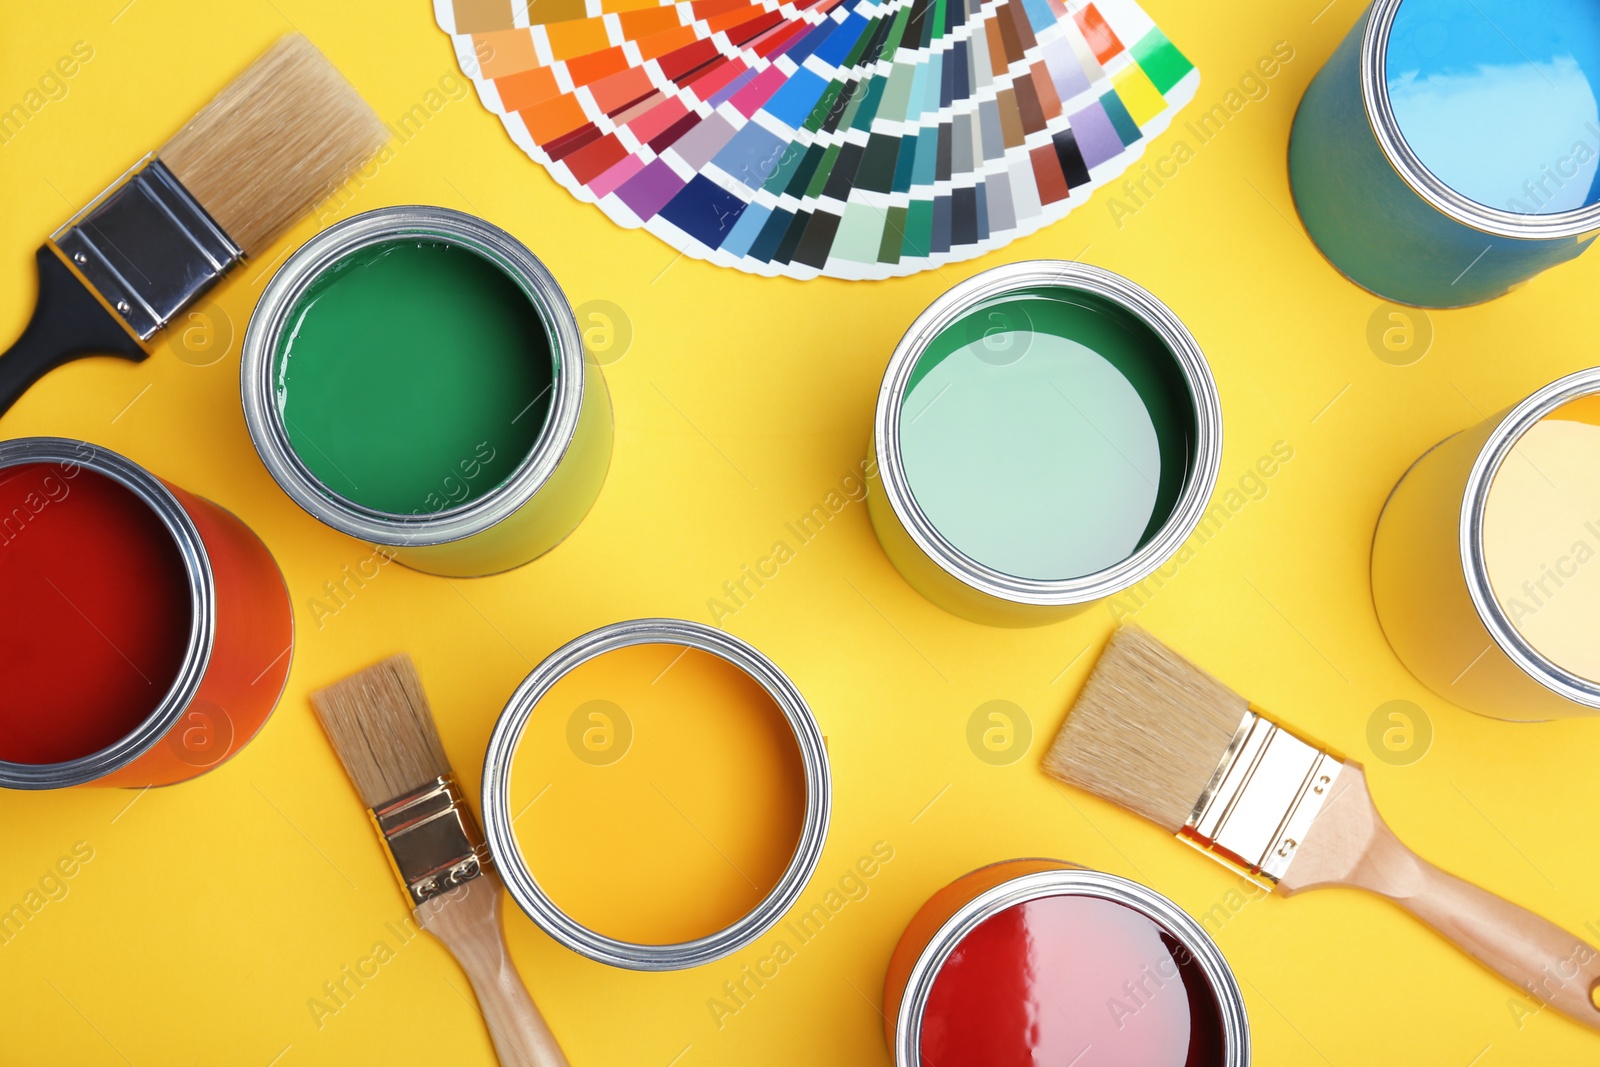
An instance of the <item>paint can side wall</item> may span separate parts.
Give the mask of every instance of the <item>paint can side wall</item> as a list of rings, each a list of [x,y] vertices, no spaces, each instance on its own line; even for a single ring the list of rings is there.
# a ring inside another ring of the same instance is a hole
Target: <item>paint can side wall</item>
[[[547,482],[516,511],[487,530],[456,541],[424,546],[390,546],[394,559],[418,571],[449,577],[476,577],[502,572],[525,564],[551,550],[575,530],[597,500],[609,468],[613,446],[613,417],[608,388],[601,370],[585,358],[583,383],[584,397],[572,439]]]
[[[1310,238],[1331,265],[1352,282],[1387,300],[1431,308],[1463,307],[1496,298],[1548,268],[1578,256],[1594,237],[1526,240],[1496,236],[1449,218],[1416,193],[1391,163],[1376,139],[1362,97],[1360,58],[1363,37],[1372,11],[1369,7],[1309,84],[1296,113],[1289,140],[1288,161],[1292,197]]]
[[[200,533],[215,583],[215,630],[209,663],[197,692],[167,736],[127,764],[89,785],[135,787],[170,784],[199,776],[233,757],[260,731],[275,708],[287,679],[292,659],[293,621],[292,605],[281,572],[265,544],[241,519],[210,501],[164,482],[193,520]]]
[[[1371,573],[1373,599],[1382,629],[1397,657],[1417,679],[1444,700],[1479,714],[1517,722],[1583,716],[1587,710],[1567,701],[1524,672],[1501,648],[1484,624],[1469,593],[1461,547],[1461,528],[1465,489],[1471,468],[1508,412],[1503,412],[1446,440],[1419,458],[1398,483],[1380,515],[1373,543]]]

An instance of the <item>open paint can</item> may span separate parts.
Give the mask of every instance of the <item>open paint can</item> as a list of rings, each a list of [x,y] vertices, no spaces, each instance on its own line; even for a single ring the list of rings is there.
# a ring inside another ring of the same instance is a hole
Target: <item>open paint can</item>
[[[1252,1060],[1243,993],[1219,949],[1197,922],[1161,894],[1128,879],[1049,859],[1018,859],[979,868],[940,890],[916,913],[896,946],[887,971],[884,1001],[885,1031],[897,1067],[982,1064],[986,1067],[1028,1067],[1043,1063],[1095,1067],[1244,1067]]]
[[[514,693],[492,732],[485,762],[482,811],[490,851],[512,898],[552,939],[594,960],[635,971],[666,971],[697,966],[739,951],[767,932],[796,901],[815,869],[825,842],[830,812],[830,778],[823,738],[799,691],[770,660],[737,638],[703,624],[669,619],[646,619],[611,624],[571,641],[539,664]]]
[[[1288,151],[1293,198],[1310,236],[1332,265],[1351,280],[1387,300],[1427,307],[1458,307],[1488,300],[1585,250],[1600,228],[1600,118],[1595,101],[1600,78],[1600,6],[1581,0],[1375,0],[1311,82],[1295,117]]]
[[[1391,494],[1378,523],[1372,555],[1373,598],[1383,629],[1394,651],[1416,677],[1437,694],[1460,707],[1498,718],[1525,721],[1591,715],[1600,710],[1600,370],[1600,366],[1568,375],[1491,418],[1440,443],[1413,464]]]
[[[0,442],[0,675],[0,787],[38,789],[90,784],[133,787],[168,784],[197,776],[238,752],[264,724],[279,698],[290,668],[293,628],[291,603],[274,559],[253,532],[231,513],[162,480],[115,452],[81,441],[35,436]]]
[[[869,514],[888,558],[921,594],[953,613],[994,625],[1031,625],[1058,620],[1146,578],[1178,550],[1200,520],[1216,478],[1221,452],[1221,408],[1215,383],[1196,341],[1169,309],[1144,289],[1109,271],[1076,262],[1036,261],[1005,265],[980,273],[940,296],[909,328],[890,359],[878,398],[869,465]]]
[[[242,394],[246,424],[263,462],[284,491],[311,515],[343,533],[392,550],[392,558],[420,570],[453,577],[502,572],[543,554],[572,532],[596,499],[608,468],[612,442],[610,400],[597,362],[586,359],[574,314],[553,277],[522,243],[482,219],[445,208],[410,206],[369,211],[331,227],[298,249],[268,283],[246,331],[242,356]]]

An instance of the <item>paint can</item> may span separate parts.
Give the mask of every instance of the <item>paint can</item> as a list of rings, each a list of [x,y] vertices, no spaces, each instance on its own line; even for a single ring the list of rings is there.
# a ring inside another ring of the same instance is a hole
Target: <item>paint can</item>
[[[508,890],[521,909],[554,940],[589,958],[612,966],[641,971],[670,971],[702,965],[743,949],[775,925],[794,904],[815,870],[825,843],[831,808],[830,772],[823,738],[809,708],[792,682],[764,655],[740,639],[698,622],[657,618],[612,623],[575,639],[542,660],[514,692],[493,729],[485,758],[482,807],[487,844]],[[778,709],[798,751],[805,796],[795,847],[776,881],[754,907],[727,926],[691,940],[659,944],[620,939],[584,924],[563,909],[534,874],[532,862],[513,828],[512,769],[519,747],[524,746],[537,705],[565,678],[597,658],[639,645],[673,645],[715,657],[753,679]]]
[[[1600,137],[1590,79],[1600,80],[1600,13],[1584,0],[1479,0],[1374,0],[1311,82],[1295,115],[1288,152],[1291,192],[1309,236],[1333,266],[1348,279],[1389,301],[1434,308],[1461,307],[1495,298],[1546,269],[1581,254],[1600,229]]]
[[[0,442],[0,581],[16,621],[5,636],[7,691],[0,699],[5,724],[0,786],[30,790],[80,785],[136,787],[168,784],[196,777],[237,753],[263,726],[282,692],[292,659],[293,612],[281,574],[263,542],[231,512],[160,479],[114,451],[81,441],[35,436]]]
[[[1016,859],[989,865],[963,876],[934,894],[913,917],[890,958],[885,984],[883,1025],[896,1067],[983,1062],[989,1067],[1012,1067],[1036,1062],[1102,1064],[1140,1063],[1141,1067],[1183,1067],[1190,1064],[1244,1067],[1252,1061],[1249,1029],[1242,992],[1223,955],[1201,925],[1161,894],[1128,879],[1052,859]]]
[[[573,312],[553,276],[525,246],[497,226],[465,213],[438,207],[408,206],[378,209],[350,218],[315,236],[292,255],[268,283],[246,330],[240,369],[245,420],[262,462],[286,493],[308,513],[338,531],[392,551],[393,558],[420,571],[451,576],[477,576],[514,568],[548,551],[573,531],[598,496],[611,457],[612,429],[609,397],[598,362],[587,358]]]
[[[1115,273],[1077,262],[1033,261],[1000,266],[976,275],[943,294],[913,322],[891,356],[879,394],[869,456],[869,514],[886,555],[919,593],[951,612],[982,623],[1017,626],[1051,623],[1145,579],[1174,554],[1200,521],[1219,469],[1222,432],[1218,390],[1196,340],[1168,308],[1147,291]]]
[[[1600,708],[1600,666],[1591,650],[1600,649],[1600,562],[1591,562],[1600,552],[1600,366],[1576,372],[1540,389],[1519,403],[1436,445],[1413,464],[1392,492],[1378,521],[1372,552],[1372,590],[1377,613],[1390,645],[1414,676],[1439,696],[1461,707],[1496,718],[1527,721],[1594,715]]]

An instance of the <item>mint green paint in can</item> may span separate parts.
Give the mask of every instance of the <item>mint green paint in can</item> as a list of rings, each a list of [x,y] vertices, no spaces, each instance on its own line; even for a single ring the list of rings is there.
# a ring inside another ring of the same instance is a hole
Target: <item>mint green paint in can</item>
[[[458,577],[492,573],[523,564],[553,547],[576,527],[599,493],[610,460],[611,408],[598,363],[586,358],[574,314],[549,271],[516,238],[472,215],[435,207],[395,207],[364,213],[323,231],[300,248],[269,281],[246,332],[241,371],[246,422],[258,452],[275,480],[305,510],[336,530],[392,550],[393,558],[421,570]]]
[[[1077,263],[1034,262],[1009,265],[979,275],[941,297],[910,329],[892,358],[879,399],[874,445],[879,474],[869,504],[876,531],[892,561],[923,594],[953,612],[982,621],[1018,625],[1052,621],[1141,580],[1169,557],[1195,527],[1213,485],[1220,456],[1220,410],[1214,383],[1192,336],[1156,298],[1119,276]]]

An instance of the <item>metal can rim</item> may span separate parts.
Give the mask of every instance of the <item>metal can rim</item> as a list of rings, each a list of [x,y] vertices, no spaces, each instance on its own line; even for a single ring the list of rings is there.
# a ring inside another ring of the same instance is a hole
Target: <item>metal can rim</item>
[[[918,1067],[922,1064],[921,1033],[923,1018],[936,977],[953,951],[981,922],[1007,908],[1035,899],[1062,895],[1089,896],[1122,904],[1154,921],[1179,940],[1200,965],[1210,985],[1220,1013],[1227,1058],[1219,1067],[1246,1067],[1251,1062],[1249,1025],[1241,988],[1220,950],[1200,924],[1164,895],[1147,886],[1120,876],[1085,868],[1065,861],[1049,860],[1065,865],[1059,869],[1033,872],[1009,879],[974,896],[939,926],[911,968],[895,1023],[895,1061],[902,1067]]]
[[[117,482],[150,508],[172,536],[188,576],[191,626],[180,670],[157,705],[136,728],[110,746],[72,760],[48,764],[26,764],[0,760],[0,787],[23,789],[49,789],[88,784],[134,761],[165,737],[194,698],[209,666],[216,636],[215,579],[204,541],[194,520],[170,489],[145,468],[113,450],[78,440],[55,437],[27,437],[0,442],[0,470],[27,463],[55,463],[75,465]]]
[[[1519,632],[1494,593],[1489,577],[1484,538],[1484,523],[1488,498],[1494,477],[1517,442],[1535,424],[1561,405],[1584,396],[1600,394],[1600,366],[1574,372],[1537,390],[1503,415],[1474,460],[1465,485],[1459,527],[1459,548],[1468,591],[1481,622],[1497,646],[1528,676],[1561,697],[1590,708],[1600,708],[1600,680],[1588,679],[1557,664],[1540,652]]]
[[[796,901],[820,862],[831,812],[831,780],[825,745],[819,727],[798,689],[774,663],[748,643],[705,624],[679,619],[649,618],[607,624],[568,642],[537,665],[513,693],[493,729],[485,757],[482,799],[485,835],[507,890],[522,910],[554,940],[591,959],[614,966],[641,971],[678,970],[711,962],[744,948],[773,927]],[[692,941],[661,945],[626,942],[594,931],[568,916],[537,883],[516,842],[510,808],[510,775],[512,759],[536,705],[559,679],[589,660],[624,647],[656,643],[677,644],[717,656],[753,677],[774,700],[794,733],[806,779],[806,806],[799,840],[783,875],[756,907],[728,927]]]
[[[258,454],[276,482],[306,512],[336,530],[376,544],[399,547],[420,547],[457,542],[488,530],[527,504],[554,474],[575,437],[583,402],[585,356],[575,315],[553,275],[525,245],[504,230],[476,216],[452,209],[425,205],[401,205],[361,213],[320,232],[295,251],[267,283],[246,328],[241,355],[241,396],[247,427]],[[505,480],[481,496],[456,507],[430,513],[400,515],[366,507],[333,491],[312,473],[292,447],[275,400],[274,367],[277,347],[293,307],[309,286],[334,264],[362,249],[410,235],[460,246],[488,260],[507,275],[531,302],[545,328],[556,363],[551,411],[534,447]]]
[[[1359,59],[1359,75],[1365,115],[1384,156],[1411,190],[1436,210],[1456,222],[1495,237],[1528,240],[1554,240],[1588,236],[1600,230],[1600,202],[1564,212],[1544,214],[1520,214],[1479,203],[1458,192],[1433,173],[1410,146],[1399,127],[1386,87],[1387,45],[1402,0],[1374,0],[1367,12]]]
[[[1106,269],[1074,261],[1033,260],[1002,265],[979,273],[943,293],[911,324],[892,354],[877,397],[874,440],[881,480],[889,505],[918,548],[946,574],[980,593],[1013,603],[1052,607],[1092,602],[1128,588],[1152,574],[1176,552],[1199,524],[1220,469],[1223,419],[1216,383],[1196,339],[1165,304],[1135,282]],[[1195,448],[1187,481],[1169,516],[1149,542],[1113,566],[1075,578],[1046,580],[1016,577],[994,569],[964,553],[941,534],[916,502],[906,475],[899,439],[901,402],[912,371],[929,344],[963,314],[984,301],[1023,289],[1051,285],[1083,291],[1107,300],[1128,311],[1150,328],[1168,349],[1190,393],[1195,417]]]

